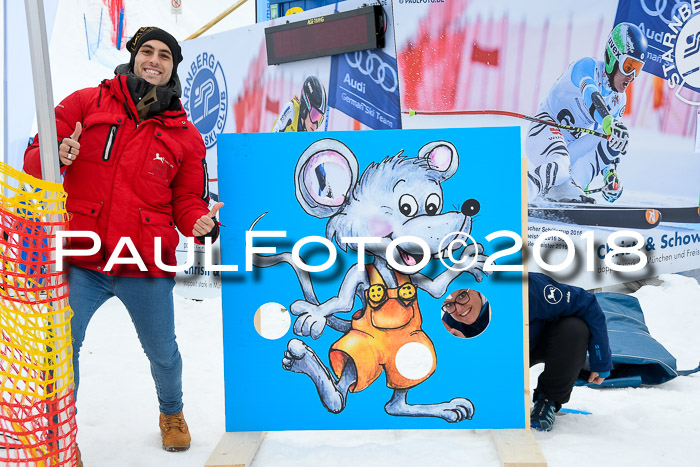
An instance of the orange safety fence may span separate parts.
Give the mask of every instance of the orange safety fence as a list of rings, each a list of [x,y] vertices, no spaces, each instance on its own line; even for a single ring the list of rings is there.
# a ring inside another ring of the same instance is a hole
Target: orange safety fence
[[[67,227],[66,198],[62,185],[36,179],[0,162],[0,457],[0,464],[7,467],[52,466],[76,466],[76,432],[70,323],[71,311],[68,305],[68,287],[65,275],[55,271],[54,260],[56,244],[55,233]]]

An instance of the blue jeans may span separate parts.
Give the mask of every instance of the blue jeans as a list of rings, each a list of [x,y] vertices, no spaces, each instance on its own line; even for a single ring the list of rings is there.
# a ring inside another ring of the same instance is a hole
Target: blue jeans
[[[182,411],[182,362],[176,341],[174,326],[174,307],[172,291],[175,283],[174,278],[166,277],[116,277],[71,265],[68,278],[70,295],[69,302],[74,314],[71,320],[73,343],[73,363],[76,399],[79,382],[79,354],[88,324],[96,311],[105,301],[114,296],[120,299],[127,309],[133,322],[142,347],[148,358],[158,397],[160,412],[166,414],[174,414]]]

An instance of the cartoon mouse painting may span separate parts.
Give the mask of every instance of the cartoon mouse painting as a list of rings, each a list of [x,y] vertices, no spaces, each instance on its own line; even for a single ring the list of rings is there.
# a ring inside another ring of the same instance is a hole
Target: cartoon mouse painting
[[[325,236],[345,251],[358,249],[357,237],[373,237],[374,243],[364,243],[364,251],[374,259],[367,265],[353,264],[345,274],[336,296],[322,303],[316,297],[308,273],[294,266],[304,292],[304,299],[295,301],[289,310],[297,317],[293,329],[296,335],[318,339],[327,325],[343,334],[329,349],[329,366],[325,365],[314,350],[297,337],[289,341],[282,362],[284,370],[307,375],[313,382],[323,404],[330,412],[339,413],[345,408],[349,394],[367,389],[384,371],[387,385],[393,393],[384,410],[393,416],[438,417],[452,423],[473,418],[474,406],[469,399],[459,397],[443,402],[410,405],[407,399],[408,392],[431,376],[436,368],[437,359],[434,345],[422,328],[418,288],[437,298],[443,297],[450,283],[464,271],[448,269],[433,278],[418,272],[405,274],[397,269],[410,270],[451,253],[451,240],[470,234],[474,215],[480,210],[479,202],[472,199],[463,202],[459,210],[444,211],[442,184],[456,173],[459,161],[457,150],[448,141],[435,141],[423,146],[416,157],[407,157],[401,152],[380,162],[370,164],[359,177],[357,158],[347,146],[335,139],[322,139],[310,145],[302,154],[296,166],[294,177],[297,200],[306,213],[317,218],[328,218]],[[479,282],[491,273],[483,270],[487,258],[480,243],[467,243],[460,259],[471,265],[466,270]],[[284,262],[291,263],[288,252],[275,255],[257,256],[253,263],[259,267],[267,267]],[[388,249],[390,242],[401,237],[418,237],[428,246],[431,258],[425,259],[426,250],[417,243],[405,241]],[[355,310],[358,298],[359,308],[349,321],[335,315]],[[391,262],[386,252],[391,251]]]

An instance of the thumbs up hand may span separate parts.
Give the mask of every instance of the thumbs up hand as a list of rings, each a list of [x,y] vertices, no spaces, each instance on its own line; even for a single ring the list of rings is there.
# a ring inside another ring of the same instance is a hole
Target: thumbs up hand
[[[192,237],[200,237],[204,236],[208,234],[213,230],[216,225],[215,216],[219,209],[224,206],[224,202],[217,202],[211,209],[208,214],[201,217],[196,222],[193,228],[192,233]]]
[[[70,136],[62,139],[59,148],[59,158],[62,164],[67,166],[73,163],[79,153],[80,145],[78,141],[82,132],[82,126],[80,122],[77,122],[73,134]]]

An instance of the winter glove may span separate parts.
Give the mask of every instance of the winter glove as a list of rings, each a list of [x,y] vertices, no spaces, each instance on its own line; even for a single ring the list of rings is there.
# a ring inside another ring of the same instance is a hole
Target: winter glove
[[[620,153],[624,153],[629,139],[629,132],[625,125],[620,120],[614,119],[610,114],[603,119],[603,129],[605,134],[609,135],[608,141],[608,145],[611,149]]]
[[[623,189],[615,170],[609,167],[605,167],[602,172],[603,178],[602,196],[607,201],[611,203],[617,200],[621,196]]]
[[[603,371],[605,372],[600,372],[598,373],[600,378],[605,379],[609,377],[610,375],[610,371]]]

